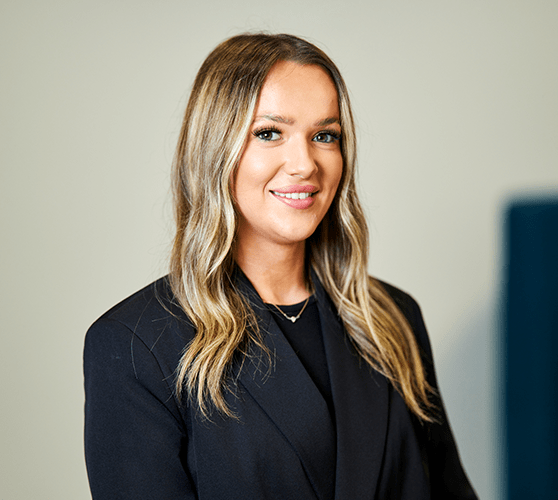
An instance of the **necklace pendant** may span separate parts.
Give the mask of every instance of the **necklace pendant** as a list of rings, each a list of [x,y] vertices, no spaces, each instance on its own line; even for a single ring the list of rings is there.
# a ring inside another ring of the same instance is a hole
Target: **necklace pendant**
[[[308,297],[305,302],[302,308],[302,309],[297,316],[290,316],[288,315],[284,312],[275,304],[273,305],[281,314],[284,318],[289,320],[293,323],[294,323],[300,318],[306,307],[309,301],[310,297]]]

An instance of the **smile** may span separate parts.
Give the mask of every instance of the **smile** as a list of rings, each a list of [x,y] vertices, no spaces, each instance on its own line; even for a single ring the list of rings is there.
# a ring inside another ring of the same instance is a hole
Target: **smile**
[[[274,195],[285,198],[289,199],[302,200],[311,197],[314,193],[305,192],[301,192],[283,193],[275,191],[271,191]]]

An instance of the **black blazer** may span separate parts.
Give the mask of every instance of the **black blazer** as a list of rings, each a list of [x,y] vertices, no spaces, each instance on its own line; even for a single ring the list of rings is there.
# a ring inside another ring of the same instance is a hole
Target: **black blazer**
[[[317,279],[313,276],[336,415],[330,415],[327,404],[251,284],[239,273],[237,284],[250,301],[261,322],[265,343],[274,357],[271,368],[257,352],[242,365],[240,357],[233,364],[231,378],[237,381],[225,398],[239,419],[224,418],[215,413],[210,423],[184,400],[180,405],[174,392],[175,371],[182,353],[195,331],[175,302],[166,278],[160,279],[112,308],[94,323],[86,335],[84,359],[85,385],[85,453],[93,499],[212,499],[325,499],[346,500],[383,499],[477,499],[464,473],[443,406],[440,424],[422,424],[408,411],[402,399],[385,378],[367,366],[358,356],[348,341],[332,303]],[[430,383],[436,387],[430,344],[418,305],[410,296],[390,286],[385,286],[411,324],[423,353]]]

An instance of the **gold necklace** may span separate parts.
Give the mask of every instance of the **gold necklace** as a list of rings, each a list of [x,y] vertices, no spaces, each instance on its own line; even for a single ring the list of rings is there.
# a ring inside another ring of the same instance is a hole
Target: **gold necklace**
[[[301,310],[297,316],[289,316],[281,310],[278,306],[274,304],[274,305],[281,314],[287,319],[294,323],[299,319],[306,307],[309,301],[309,297],[308,297],[305,302]]]

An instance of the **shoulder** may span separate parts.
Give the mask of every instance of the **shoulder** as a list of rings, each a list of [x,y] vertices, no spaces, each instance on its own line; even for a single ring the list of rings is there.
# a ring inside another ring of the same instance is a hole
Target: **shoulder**
[[[85,360],[132,359],[140,352],[144,352],[151,358],[155,358],[164,371],[175,369],[185,346],[193,337],[194,329],[174,299],[167,277],[163,277],[138,291],[114,306],[97,319],[87,331],[85,342]]]
[[[172,298],[168,293],[168,287],[164,278],[151,284],[117,304],[95,321],[86,334],[83,363],[85,400],[84,410],[85,418],[85,454],[93,497],[114,498],[115,492],[130,491],[130,497],[154,498],[152,488],[161,475],[173,471],[171,484],[185,481],[179,458],[181,444],[187,435],[187,415],[176,394],[175,372],[189,332],[188,327],[171,313]],[[142,487],[144,495],[137,493]]]
[[[406,316],[410,315],[412,312],[418,305],[415,299],[411,295],[404,291],[398,288],[393,285],[378,279],[372,278],[375,283],[383,288],[389,295],[396,304]]]
[[[137,326],[136,323],[154,318],[160,316],[166,315],[171,311],[175,312],[176,308],[175,301],[169,283],[168,276],[164,276],[153,282],[126,298],[111,308],[102,315],[99,320],[109,319],[123,322],[124,324]]]
[[[380,287],[388,294],[395,304],[405,317],[415,335],[417,342],[426,354],[428,358],[432,358],[432,352],[430,342],[420,307],[416,300],[408,293],[400,289],[393,285],[375,278],[371,278],[376,285]]]

